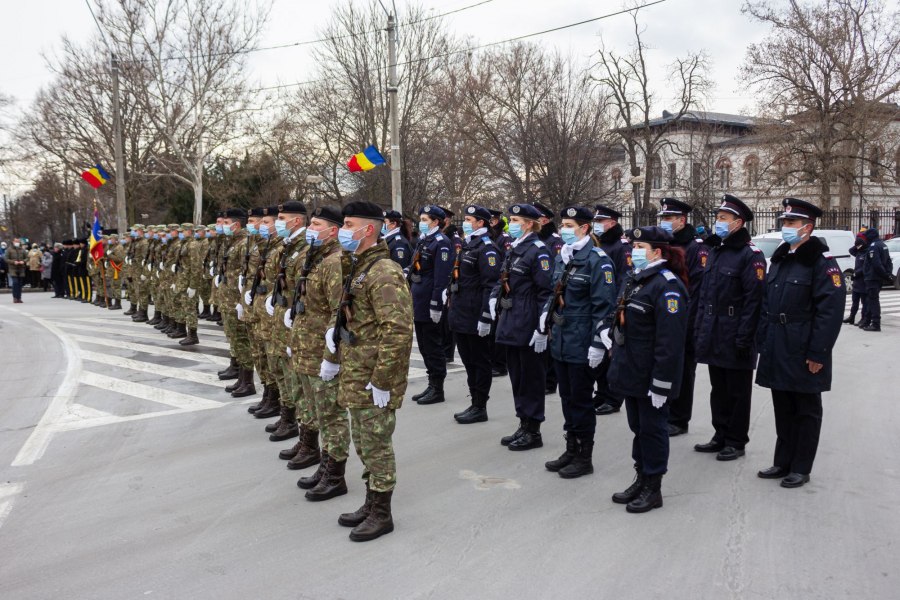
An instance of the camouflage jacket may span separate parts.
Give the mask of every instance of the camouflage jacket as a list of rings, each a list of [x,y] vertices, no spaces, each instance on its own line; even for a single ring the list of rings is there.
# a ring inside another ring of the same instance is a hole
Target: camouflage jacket
[[[175,282],[175,269],[181,249],[183,245],[183,241],[176,239],[171,240],[167,243],[164,258],[165,263],[164,267],[160,272],[160,282],[165,284],[165,288],[170,288]]]
[[[185,292],[188,288],[199,290],[201,279],[201,267],[200,262],[203,258],[199,256],[199,243],[194,237],[183,241],[173,266],[177,265],[182,268],[174,274],[174,282],[176,285],[176,293],[180,294]]]
[[[106,277],[112,280],[120,280],[125,277],[125,261],[126,251],[120,242],[111,246],[108,255],[108,264],[106,267]],[[118,270],[110,263],[114,263],[120,268]]]
[[[284,327],[284,313],[291,307],[296,277],[308,246],[306,242],[305,235],[301,232],[291,240],[286,239],[280,244],[281,248],[278,260],[272,259],[273,272],[268,296],[273,297],[274,316],[265,315],[271,322],[271,335],[275,350],[282,356],[286,356],[286,347],[290,346],[292,331]],[[284,307],[276,301],[275,291],[280,285],[280,295],[284,297]],[[279,278],[279,273],[283,273],[283,277]]]
[[[240,301],[244,307],[244,321],[248,323],[259,323],[259,309],[262,305],[262,300],[254,298],[252,307],[245,302],[246,292],[251,290],[260,261],[267,260],[270,252],[273,247],[270,240],[265,240],[257,235],[248,235],[248,244],[241,258],[242,265],[246,263],[246,271],[242,270],[239,284],[240,292]],[[265,281],[261,280],[260,284],[265,286]]]
[[[296,370],[301,374],[318,376],[323,358],[333,363],[340,363],[339,358],[328,351],[325,342],[325,333],[335,322],[335,307],[339,300],[343,280],[341,266],[341,248],[335,238],[314,249],[311,258],[310,271],[307,277],[306,294],[302,299],[306,310],[301,314],[295,314],[290,342],[293,353],[293,363]],[[304,253],[297,262],[301,265],[294,278],[295,283],[308,253]]]
[[[204,236],[196,242],[198,249],[198,256],[200,264],[200,273],[201,279],[207,281],[211,280],[210,269],[213,267],[212,260],[215,248],[214,241]]]
[[[370,408],[374,406],[372,392],[364,388],[370,383],[381,390],[390,391],[390,409],[400,408],[407,386],[413,331],[413,317],[412,298],[401,267],[390,258],[387,244],[383,240],[359,255],[351,289],[353,296],[349,329],[357,338],[353,345],[342,343],[339,348],[340,364],[338,402],[344,408]],[[342,277],[346,277],[351,267],[351,252],[342,252]],[[371,267],[366,276],[362,276],[368,266],[377,259],[381,259]]]
[[[213,269],[213,282],[211,296],[211,304],[218,307],[220,294],[217,282],[221,283],[220,275],[222,271],[224,260],[224,255],[229,245],[224,234],[218,234],[211,241],[214,248],[210,258],[211,263],[207,267]]]
[[[238,281],[247,244],[250,243],[249,236],[244,228],[231,236],[227,247],[223,254],[221,280],[218,297],[224,310],[233,310],[240,301],[238,286]]]

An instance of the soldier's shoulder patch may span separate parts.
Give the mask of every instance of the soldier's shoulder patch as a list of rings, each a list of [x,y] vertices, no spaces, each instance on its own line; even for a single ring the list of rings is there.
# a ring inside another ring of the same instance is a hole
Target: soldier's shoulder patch
[[[496,266],[497,262],[495,253],[492,253],[487,256],[489,266],[494,267],[492,266]]]
[[[545,245],[542,241],[538,240],[537,239],[534,243],[535,246],[540,248],[544,248],[545,246]]]
[[[765,278],[765,270],[764,263],[756,262],[753,266],[755,270],[756,277],[759,281],[763,281]]]
[[[396,251],[397,257],[402,259],[404,256],[404,249],[402,248],[398,248]]]
[[[545,259],[541,259],[540,263],[542,270],[547,271],[548,271],[550,267],[549,258]]]
[[[671,271],[667,269],[664,269],[659,272],[669,281],[673,281],[677,279],[677,278]]]
[[[678,298],[667,298],[667,309],[669,313],[677,313],[679,308],[679,302]]]
[[[630,253],[629,253],[625,255],[627,265],[630,267],[634,266],[633,265],[633,262],[632,257]]]
[[[446,249],[442,249],[441,254],[441,260],[444,262],[448,261],[449,257],[449,251]]]
[[[830,275],[832,284],[836,288],[842,288],[842,276],[839,267],[831,267],[826,270],[826,273]]]
[[[612,272],[610,270],[606,270],[604,273],[604,280],[606,284],[612,284],[614,280]]]
[[[704,253],[700,255],[701,263],[701,267],[705,269],[707,264],[708,257],[708,253]]]

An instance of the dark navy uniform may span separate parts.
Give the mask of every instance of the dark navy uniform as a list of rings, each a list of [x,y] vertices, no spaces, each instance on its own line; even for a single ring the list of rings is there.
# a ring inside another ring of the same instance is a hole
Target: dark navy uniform
[[[550,252],[551,260],[559,255],[562,248],[565,244],[559,234],[555,223],[552,221],[556,215],[550,208],[539,202],[533,202],[532,205],[545,217],[551,221],[541,224],[541,229],[538,233],[538,238],[546,245]],[[556,372],[550,352],[545,355],[548,360],[545,390],[545,394],[552,394],[556,393],[558,385]]]
[[[453,362],[455,357],[455,348],[456,346],[455,337],[449,326],[449,313],[445,306],[441,321],[444,353],[447,362]],[[449,225],[443,230],[443,234],[449,239],[452,247],[451,257],[454,264],[461,252],[463,245],[463,241],[459,234],[456,225]],[[444,209],[448,216],[454,216],[446,209]]]
[[[856,315],[859,310],[861,305],[861,321],[867,325],[868,309],[868,300],[866,294],[864,271],[864,264],[866,255],[865,248],[866,243],[864,235],[862,233],[857,236],[855,245],[849,249],[850,255],[854,256],[855,260],[854,272],[852,278],[852,302],[850,314],[844,321],[845,323],[854,324]]]
[[[715,431],[710,449],[717,452],[727,446],[741,451],[748,442],[750,419],[753,373],[757,360],[756,334],[765,286],[766,263],[764,254],[750,242],[750,233],[742,227],[722,239],[714,235],[707,238],[707,245],[712,247],[707,262],[707,269],[696,303],[698,307],[695,324],[697,361],[708,365],[712,387],[710,395],[712,422]],[[686,428],[686,422],[679,423],[670,416],[670,422]]]
[[[413,301],[415,330],[418,348],[425,363],[430,383],[432,379],[442,382],[446,376],[446,361],[444,355],[442,329],[440,322],[435,323],[431,316],[431,311],[443,311],[442,295],[449,282],[453,263],[452,246],[449,240],[439,232],[422,236],[417,249],[418,261],[410,268],[411,292]]]
[[[881,288],[884,282],[889,281],[890,274],[887,268],[889,253],[885,244],[880,240],[878,230],[869,228],[864,233],[868,243],[865,249],[864,269],[864,277],[868,302],[868,324],[865,330],[874,331],[880,331],[881,316],[880,295]]]
[[[413,252],[410,243],[402,234],[399,228],[390,231],[384,237],[388,246],[390,258],[399,265],[406,273],[412,263]]]

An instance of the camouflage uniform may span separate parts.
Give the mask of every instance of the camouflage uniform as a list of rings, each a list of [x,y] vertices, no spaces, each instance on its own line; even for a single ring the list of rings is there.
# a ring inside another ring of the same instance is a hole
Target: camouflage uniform
[[[272,245],[272,241],[263,239],[260,235],[248,235],[248,245],[245,251],[244,258],[246,269],[242,270],[241,277],[239,301],[244,308],[244,315],[243,320],[248,332],[253,363],[263,384],[269,386],[276,386],[276,380],[269,367],[268,357],[266,347],[268,342],[267,333],[269,328],[267,323],[261,323],[260,310],[264,311],[261,300],[254,299],[253,305],[248,305],[246,301],[247,293],[251,290],[260,261],[266,260]],[[265,281],[260,281],[260,285],[264,285]]]
[[[114,234],[110,236],[110,243],[106,268],[106,288],[110,299],[117,300],[121,300],[122,283],[124,279],[124,272],[126,251],[122,244],[118,242],[118,236]]]
[[[156,237],[151,240],[150,250],[148,260],[148,286],[150,294],[154,303],[155,314],[162,314],[160,303],[159,284],[159,265],[161,260],[161,256],[166,246],[162,242],[159,236],[161,230],[160,226],[153,226],[153,232]]]
[[[149,306],[149,295],[150,291],[147,267],[149,263],[148,258],[150,243],[148,239],[142,237],[135,240],[133,248],[132,267],[133,273],[132,278],[135,287],[133,299],[138,305],[139,310],[146,311]]]
[[[401,267],[390,259],[386,243],[382,240],[359,255],[342,252],[342,273],[345,278],[349,272],[353,255],[358,260],[351,290],[353,298],[349,328],[357,338],[353,345],[342,343],[339,348],[340,360],[338,403],[350,411],[351,434],[357,454],[364,465],[363,479],[367,480],[372,492],[391,492],[396,484],[396,467],[391,438],[396,424],[395,410],[400,408],[406,391],[412,343],[413,322],[412,299]],[[390,403],[384,408],[374,407],[372,391],[365,389],[370,382],[375,388],[390,392]],[[367,276],[361,276],[371,264]]]
[[[220,293],[221,277],[223,273],[224,256],[229,244],[229,242],[224,234],[217,234],[211,241],[214,248],[211,258],[213,272],[210,299],[210,303],[223,313],[220,297]]]
[[[176,264],[175,282],[176,288],[174,292],[175,301],[178,305],[178,312],[179,322],[185,324],[188,329],[196,329],[198,324],[197,315],[197,308],[199,300],[197,293],[200,287],[201,269],[200,242],[192,236],[181,241],[181,246]],[[181,229],[193,229],[193,224],[183,223]]]
[[[212,276],[210,272],[214,267],[215,252],[216,246],[214,238],[209,238],[207,233],[211,231],[215,231],[214,225],[205,227],[201,232],[201,236],[199,239],[199,256],[201,260],[201,278],[199,292],[199,297],[203,304],[204,310],[211,309]]]
[[[175,237],[167,242],[164,254],[164,263],[163,267],[159,272],[159,293],[164,299],[165,310],[162,313],[169,316],[176,322],[181,321],[179,314],[179,308],[175,301],[175,295],[172,287],[175,283],[175,276],[173,269],[178,258],[182,243]],[[180,228],[179,224],[169,224],[166,229],[170,230]]]
[[[250,241],[246,229],[243,228],[228,239],[227,249],[223,252],[221,281],[218,290],[218,298],[221,303],[221,312],[226,335],[231,346],[231,352],[239,364],[240,368],[252,371],[254,365],[248,330],[244,321],[238,319],[236,307],[241,301],[238,285],[238,280],[241,272],[242,262],[247,246]]]

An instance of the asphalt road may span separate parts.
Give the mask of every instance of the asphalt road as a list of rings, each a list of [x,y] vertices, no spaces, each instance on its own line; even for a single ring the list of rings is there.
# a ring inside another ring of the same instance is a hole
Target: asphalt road
[[[340,513],[357,509],[364,496],[360,462],[352,455],[347,467],[350,494],[321,504],[305,501],[295,482],[301,473],[288,471],[276,452],[294,442],[269,443],[261,421],[248,416],[246,402],[231,399],[212,377],[228,357],[220,327],[201,325],[202,345],[188,351],[149,328],[113,312],[33,293],[15,307],[7,296],[0,308],[0,597],[4,599],[253,598],[436,598],[895,599],[900,597],[897,500],[900,496],[897,375],[900,316],[887,316],[880,335],[845,326],[837,345],[834,390],[826,395],[821,445],[810,485],[791,491],[755,477],[756,470],[770,466],[774,442],[773,414],[767,390],[755,388],[751,438],[745,458],[726,464],[691,449],[711,436],[706,368],[699,368],[691,434],[673,439],[669,473],[663,481],[665,507],[645,515],[631,515],[609,498],[631,482],[630,437],[624,413],[599,418],[593,475],[570,482],[542,468],[562,451],[562,416],[557,395],[548,398],[544,449],[512,454],[498,440],[516,428],[508,380],[494,380],[489,423],[459,427],[450,416],[467,404],[464,376],[457,369],[447,381],[448,403],[424,408],[409,402],[400,410],[395,440],[399,477],[394,499],[395,532],[373,543],[353,544],[335,520]],[[421,363],[415,361],[410,395],[422,389]],[[885,302],[900,305],[900,293],[885,292]]]

